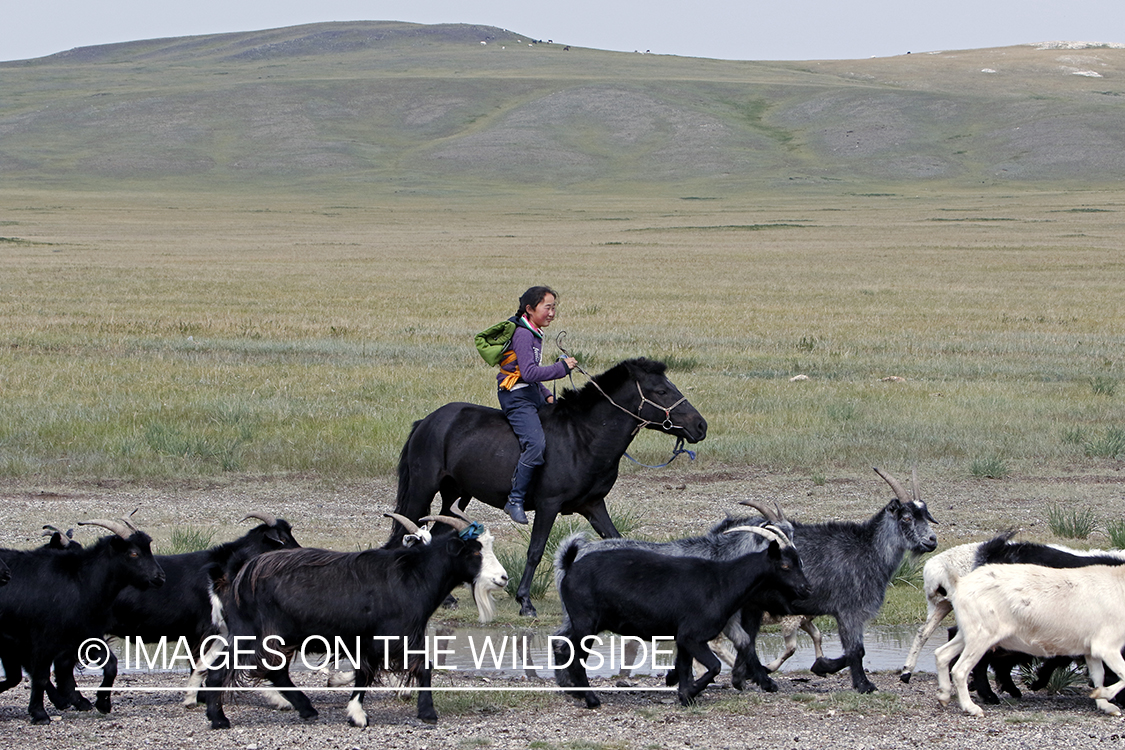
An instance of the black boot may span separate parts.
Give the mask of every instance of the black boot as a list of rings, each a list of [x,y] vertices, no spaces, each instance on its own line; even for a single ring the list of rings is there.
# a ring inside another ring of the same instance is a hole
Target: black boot
[[[524,509],[523,500],[517,499],[509,498],[504,508],[505,511],[515,523],[523,525],[528,525],[528,519]]]

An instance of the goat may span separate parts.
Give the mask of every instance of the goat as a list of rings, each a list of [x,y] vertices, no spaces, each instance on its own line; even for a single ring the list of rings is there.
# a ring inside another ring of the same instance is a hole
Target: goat
[[[733,615],[757,597],[769,598],[771,607],[807,595],[809,590],[796,550],[786,537],[754,525],[727,529],[729,534],[750,533],[771,538],[767,549],[750,552],[735,558],[719,560],[661,554],[647,549],[607,548],[581,553],[587,542],[583,534],[572,535],[561,544],[556,556],[556,583],[565,613],[564,624],[557,633],[554,655],[560,664],[567,641],[570,645],[570,660],[556,671],[556,680],[561,686],[579,688],[588,708],[598,707],[600,700],[590,688],[583,660],[574,644],[585,646],[582,640],[603,630],[644,638],[675,637],[677,651],[675,671],[678,676],[679,702],[688,706],[719,672],[722,664],[706,644],[721,632]],[[707,670],[698,680],[692,681],[692,659],[699,661]]]
[[[267,553],[247,562],[226,589],[220,589],[227,628],[231,638],[253,638],[256,644],[255,670],[280,688],[288,688],[285,697],[305,720],[319,716],[304,693],[293,690],[287,659],[275,667],[270,660],[269,641],[291,650],[304,646],[302,641],[314,636],[362,639],[355,685],[347,710],[350,724],[365,727],[368,719],[361,706],[367,684],[380,667],[379,655],[390,660],[393,651],[386,641],[377,646],[375,637],[396,637],[414,653],[405,668],[415,674],[422,689],[418,694],[418,718],[433,724],[437,719],[430,690],[431,673],[419,650],[430,616],[457,584],[470,584],[482,623],[491,619],[494,613],[490,592],[505,588],[508,577],[492,551],[493,537],[484,527],[461,518],[434,516],[424,518],[452,527],[453,533],[434,534],[430,542],[391,549],[371,549],[350,553],[316,549],[285,550]],[[221,685],[230,681],[235,671],[227,661],[209,668],[206,693],[207,715],[214,730],[231,727],[223,708]],[[404,516],[388,514],[413,534],[421,534],[417,526]]]
[[[877,614],[883,603],[886,588],[906,553],[922,554],[936,549],[937,539],[929,524],[937,523],[919,495],[916,470],[912,475],[911,500],[897,480],[876,466],[875,471],[890,485],[896,497],[866,522],[830,522],[818,524],[792,523],[794,545],[800,550],[805,572],[813,592],[806,600],[793,602],[794,611],[807,615],[832,615],[837,622],[844,655],[834,659],[818,657],[810,669],[820,677],[849,667],[854,689],[862,693],[870,693],[877,689],[863,671],[864,650],[863,639],[865,624]],[[761,623],[762,611],[743,610],[742,625],[748,636],[748,647],[738,649],[734,675],[746,674],[766,690],[777,689],[756,655],[755,642]]]
[[[765,550],[771,537],[755,534],[727,534],[728,529],[750,525],[772,530],[788,539],[792,533],[792,525],[785,519],[780,507],[775,503],[773,507],[755,500],[745,500],[741,504],[753,507],[761,513],[762,517],[740,518],[729,517],[712,528],[706,535],[661,542],[621,538],[613,538],[589,541],[578,549],[578,558],[593,551],[613,549],[638,549],[678,557],[695,557],[712,560],[731,560],[752,552]],[[722,632],[738,648],[748,648],[748,636],[742,627],[740,613],[734,613]],[[717,640],[712,646],[728,664],[734,660]],[[672,669],[667,676],[669,685],[678,681],[677,672]],[[736,674],[733,678],[736,688],[743,689],[743,677]],[[789,604],[784,601],[778,608],[787,611]]]
[[[157,555],[157,560],[166,573],[166,585],[161,588],[142,591],[132,588],[124,589],[113,603],[111,624],[107,632],[115,637],[132,637],[142,641],[156,642],[165,636],[170,642],[184,637],[198,659],[187,686],[184,705],[190,707],[196,703],[196,689],[202,684],[206,669],[201,647],[205,638],[216,633],[209,568],[219,565],[231,578],[248,561],[264,553],[284,549],[300,548],[287,521],[262,511],[246,514],[240,521],[254,519],[263,521],[240,538],[199,551],[175,555]],[[116,672],[116,659],[110,657],[95,706],[102,713],[110,712],[110,691]]]
[[[1120,716],[1120,709],[1109,702],[1125,684],[1120,682],[1109,688],[1103,687],[1105,664],[1119,675],[1125,674],[1125,628],[1125,567],[1099,565],[1066,570],[1026,564],[983,565],[955,581],[950,595],[959,626],[958,635],[935,651],[940,704],[947,705],[951,697],[951,676],[962,710],[974,716],[983,716],[983,710],[971,700],[967,685],[968,673],[988,650],[999,647],[1043,657],[1083,654],[1095,688],[1091,695],[1102,712]],[[958,660],[951,673],[950,663],[956,656]]]
[[[28,671],[31,681],[31,697],[28,709],[33,724],[47,724],[50,720],[43,703],[52,663],[59,659],[72,670],[79,646],[86,639],[103,635],[109,620],[112,602],[127,585],[140,588],[159,587],[164,582],[164,573],[151,553],[151,537],[125,522],[94,519],[83,524],[100,526],[114,532],[88,548],[60,552],[52,549],[0,550],[0,557],[13,571],[12,580],[0,598],[0,634],[8,652],[18,654],[17,659]],[[5,689],[20,681],[18,669],[15,675],[9,674],[0,688]]]
[[[963,576],[976,567],[984,564],[1007,563],[1026,563],[1058,568],[1077,567],[1096,564],[1120,564],[1125,561],[1125,555],[1097,550],[1085,552],[1058,546],[1009,541],[1015,532],[1008,531],[987,542],[963,544],[946,550],[928,560],[923,568],[923,587],[927,600],[928,616],[915,637],[900,676],[903,683],[909,681],[922,649],[939,624],[953,610],[948,594],[952,587],[951,581]],[[1020,697],[1020,692],[1010,678],[1010,672],[1015,663],[1007,659],[996,664],[994,659],[986,658],[979,669],[974,672],[974,683],[983,700],[989,703],[999,703],[998,699],[988,685],[986,672],[989,665],[1001,668],[997,672],[997,679],[1003,689],[1014,697]]]
[[[1080,551],[1056,545],[1046,545],[1029,542],[1010,542],[1015,532],[1009,531],[979,545],[973,563],[974,568],[990,564],[1030,564],[1059,569],[1087,567],[1093,565],[1115,566],[1125,564],[1125,552],[1096,550]],[[988,680],[988,671],[991,666],[996,678],[998,687],[1017,699],[1023,696],[1011,678],[1011,671],[1020,664],[1030,664],[1033,656],[1005,649],[993,649],[980,659],[971,672],[971,684],[984,703],[999,704],[999,698],[992,690]],[[1041,669],[1035,684],[1043,686],[1060,662],[1056,660]],[[1117,679],[1113,674],[1111,682]]]

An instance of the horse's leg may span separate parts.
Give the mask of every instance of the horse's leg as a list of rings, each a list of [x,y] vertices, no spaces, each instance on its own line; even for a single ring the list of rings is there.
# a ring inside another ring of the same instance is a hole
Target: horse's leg
[[[622,536],[615,526],[606,507],[603,497],[590,503],[581,512],[598,535],[603,538],[618,538]]]
[[[460,490],[452,483],[448,482],[443,482],[440,489],[441,503],[441,510],[440,515],[451,516],[451,508],[456,504],[460,510],[464,510],[471,499],[471,496],[461,496]],[[446,608],[458,608],[458,601],[451,591],[442,602],[442,606]]]
[[[530,591],[535,572],[542,558],[551,528],[557,515],[557,509],[544,503],[542,507],[536,507],[525,567],[519,585],[516,598],[521,607],[520,612],[522,616],[537,617],[537,612],[531,601]]]

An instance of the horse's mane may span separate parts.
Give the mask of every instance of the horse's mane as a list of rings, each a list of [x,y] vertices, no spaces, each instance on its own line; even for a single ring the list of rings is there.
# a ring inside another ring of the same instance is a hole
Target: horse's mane
[[[565,413],[586,412],[599,403],[604,402],[605,398],[602,392],[611,393],[633,378],[631,371],[635,370],[654,375],[663,375],[667,369],[664,363],[646,358],[636,358],[623,361],[603,372],[594,376],[592,380],[578,390],[566,389],[557,399],[555,405],[556,413]]]

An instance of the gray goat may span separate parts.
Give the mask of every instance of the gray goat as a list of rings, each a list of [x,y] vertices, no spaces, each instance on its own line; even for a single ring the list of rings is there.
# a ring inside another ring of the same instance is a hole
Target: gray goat
[[[916,469],[912,475],[912,493],[909,497],[897,480],[876,467],[875,471],[891,486],[897,497],[866,522],[829,522],[818,524],[791,523],[793,543],[800,553],[804,569],[814,593],[807,599],[794,603],[794,610],[809,615],[832,615],[837,622],[844,655],[833,659],[819,657],[810,669],[821,677],[849,666],[854,689],[862,693],[873,692],[876,688],[866,676],[863,665],[864,650],[863,637],[865,626],[881,609],[887,586],[906,553],[922,554],[935,550],[938,541],[929,523],[937,523],[918,493]],[[758,659],[754,646],[763,613],[743,609],[741,625],[748,636],[748,648],[737,645],[738,653],[731,682],[738,688],[747,675],[765,690],[776,690],[776,686]]]

